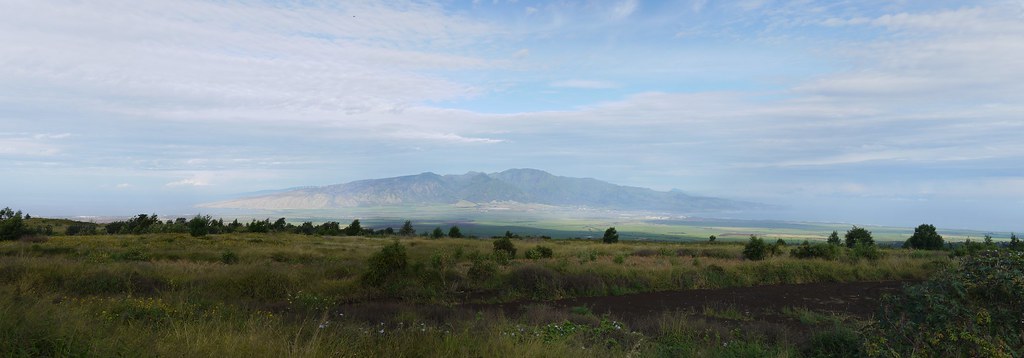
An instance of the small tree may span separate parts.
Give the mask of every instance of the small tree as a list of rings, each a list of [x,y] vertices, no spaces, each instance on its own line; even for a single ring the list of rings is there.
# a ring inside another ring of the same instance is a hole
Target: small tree
[[[8,207],[0,210],[0,241],[7,240],[17,240],[27,233],[22,217],[22,211],[14,211]]]
[[[1024,246],[1021,241],[1016,235],[1015,233],[1011,233],[1009,247],[1013,249],[1020,249],[1024,248]]]
[[[716,235],[710,235],[709,238],[709,242],[711,243],[715,242],[717,238]]]
[[[213,219],[208,215],[205,216],[197,215],[188,222],[189,233],[193,237],[202,237],[207,235],[209,231],[210,223]]]
[[[355,236],[359,235],[363,232],[363,228],[362,228],[359,220],[356,219],[351,222],[351,224],[343,229],[344,235],[349,236]]]
[[[841,241],[837,231],[834,230],[829,236],[827,240],[828,245],[833,245],[838,246],[842,245],[842,241]]]
[[[498,239],[493,242],[493,249],[496,254],[502,252],[506,254],[510,258],[515,258],[516,253],[516,249],[514,245],[508,237],[504,237],[499,239]]]
[[[845,242],[847,247],[852,248],[858,243],[862,243],[866,245],[874,245],[874,243],[871,232],[863,228],[853,226],[851,230],[847,231],[845,235]]]
[[[413,236],[417,233],[416,232],[411,223],[411,221],[405,221],[405,222],[401,228],[400,227],[399,234],[401,236]]]
[[[617,243],[619,240],[619,235],[614,227],[609,227],[604,233],[602,240],[605,243]]]
[[[362,277],[363,283],[372,286],[378,287],[382,286],[390,279],[404,273],[408,265],[408,261],[406,251],[404,247],[397,241],[382,248],[383,249],[369,258],[368,263],[368,269]]]
[[[440,227],[436,227],[432,232],[430,237],[434,239],[436,239],[443,238],[445,235],[443,231]]]
[[[449,230],[448,235],[449,237],[454,238],[462,238],[463,236],[459,228],[458,227],[453,225]]]
[[[755,235],[750,235],[750,238],[748,242],[745,246],[743,252],[743,257],[747,259],[756,261],[759,260],[763,260],[767,255],[769,249],[764,240],[760,238]]]
[[[943,237],[936,232],[936,228],[932,225],[928,224],[921,224],[914,230],[914,234],[904,242],[904,247],[907,248],[931,250],[941,250],[943,247]]]

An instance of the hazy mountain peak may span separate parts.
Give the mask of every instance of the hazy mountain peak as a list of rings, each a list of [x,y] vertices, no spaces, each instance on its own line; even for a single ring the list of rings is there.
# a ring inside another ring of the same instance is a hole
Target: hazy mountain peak
[[[557,176],[542,170],[527,168],[517,168],[489,174],[472,171],[462,174],[439,175],[431,172],[388,178],[363,180],[317,188],[307,188],[202,205],[215,208],[268,209],[322,209],[361,206],[414,205],[421,204],[453,204],[464,202],[502,202],[509,201],[530,204],[542,204],[551,206],[588,207],[621,210],[662,211],[686,213],[699,211],[734,210],[746,204],[722,199],[688,196],[677,190],[666,192],[636,187],[622,186],[594,179]]]

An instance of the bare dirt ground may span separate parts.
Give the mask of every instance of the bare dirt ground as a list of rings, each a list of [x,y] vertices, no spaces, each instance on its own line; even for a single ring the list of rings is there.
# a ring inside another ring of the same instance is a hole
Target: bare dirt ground
[[[441,324],[456,319],[471,318],[480,314],[501,314],[507,317],[529,317],[541,311],[549,318],[567,317],[574,308],[583,307],[595,315],[606,315],[628,321],[640,320],[672,312],[692,313],[699,316],[707,308],[738,312],[753,321],[786,326],[803,330],[808,327],[790,315],[781,314],[784,309],[801,308],[816,312],[837,314],[856,319],[868,319],[878,311],[880,298],[885,294],[898,294],[903,286],[915,282],[903,281],[883,281],[878,282],[822,283],[774,285],[717,289],[669,291],[613,296],[588,297],[546,301],[528,301],[497,304],[470,304],[449,306],[416,304],[397,302],[369,302],[344,305],[337,308],[337,313],[347,313],[345,317],[369,322],[386,321],[414,312],[421,319]],[[722,321],[720,317],[706,317],[711,320]]]
[[[554,307],[588,307],[590,311],[599,314],[606,313],[619,316],[646,315],[678,310],[684,311],[693,310],[699,311],[705,307],[730,308],[745,312],[776,312],[788,307],[798,307],[816,311],[840,313],[862,318],[869,317],[878,310],[879,300],[884,293],[894,294],[899,292],[904,285],[910,283],[905,281],[884,281],[878,282],[828,283],[794,284],[715,289],[672,291],[613,296],[577,298],[554,301],[547,303]]]

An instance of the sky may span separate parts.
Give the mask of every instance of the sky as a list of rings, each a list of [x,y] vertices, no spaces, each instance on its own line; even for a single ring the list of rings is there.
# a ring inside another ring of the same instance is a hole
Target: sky
[[[619,184],[761,202],[779,206],[760,218],[906,226],[929,222],[941,227],[1024,231],[1024,1],[799,0],[585,1],[128,1],[0,0],[0,204],[40,215],[195,214],[194,205],[257,191],[431,172],[446,174],[534,167],[562,176],[591,177]]]

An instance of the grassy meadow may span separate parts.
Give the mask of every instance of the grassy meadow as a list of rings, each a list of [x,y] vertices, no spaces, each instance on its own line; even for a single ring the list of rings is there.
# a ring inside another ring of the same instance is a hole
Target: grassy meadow
[[[936,270],[954,265],[945,252],[885,249],[877,260],[859,259],[847,254],[835,260],[793,258],[786,253],[759,261],[743,260],[741,243],[618,242],[611,245],[591,240],[514,239],[515,257],[495,253],[492,239],[369,238],[350,236],[316,236],[276,233],[238,233],[202,236],[163,234],[37,237],[0,243],[0,356],[304,356],[626,356],[805,356],[808,337],[738,328],[730,322],[747,321],[719,307],[695,312],[665,312],[625,326],[624,319],[578,309],[558,310],[539,305],[518,316],[481,308],[501,303],[677,290],[801,283],[927,279]],[[372,258],[384,247],[398,242],[408,259],[401,271],[384,272],[381,281],[368,284]],[[348,308],[369,303],[385,303],[397,308],[386,313],[353,312]],[[832,334],[845,334],[832,318],[816,323]],[[794,311],[784,313],[804,317],[832,317],[830,313]],[[438,318],[436,310],[463,312]],[[538,246],[550,249],[550,255],[539,255]]]

